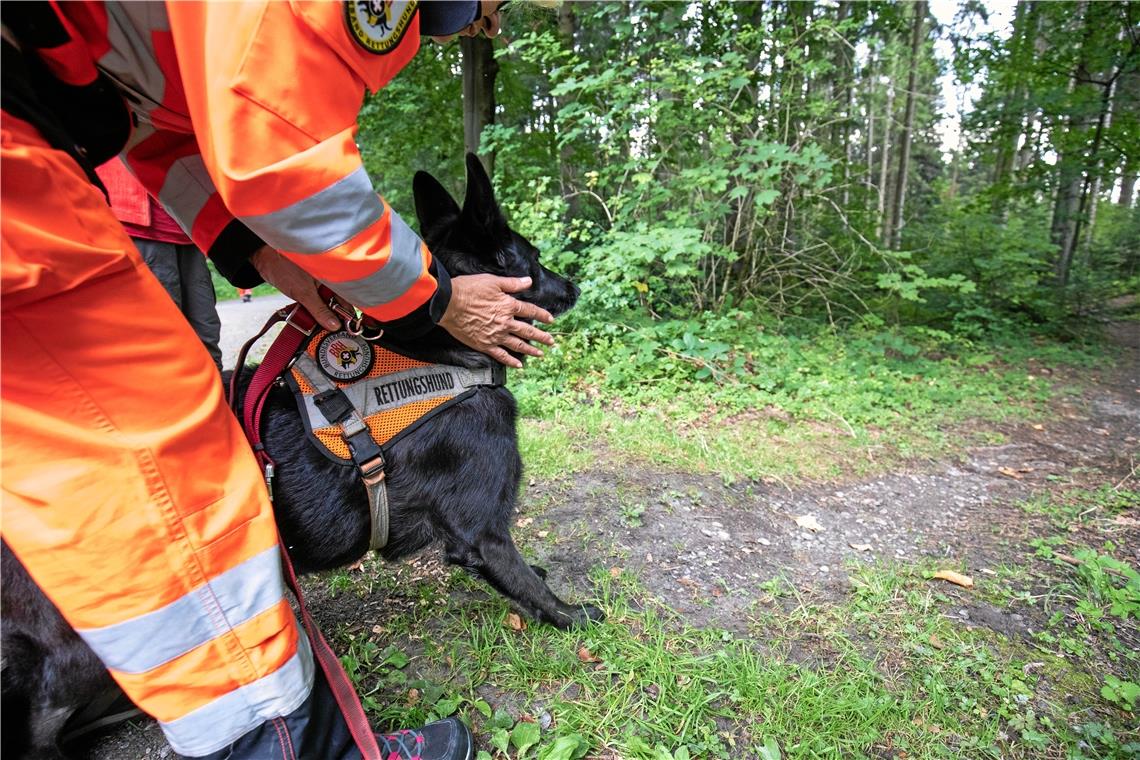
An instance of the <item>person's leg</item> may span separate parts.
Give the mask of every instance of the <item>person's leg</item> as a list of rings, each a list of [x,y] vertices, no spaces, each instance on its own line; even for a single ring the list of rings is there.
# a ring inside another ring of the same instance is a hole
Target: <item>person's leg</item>
[[[176,244],[136,237],[131,238],[148,269],[153,273],[177,307],[185,313],[184,306],[182,276],[178,255],[179,248]]]
[[[127,695],[160,723],[173,748],[182,756],[256,760],[272,757],[347,760],[360,757],[285,598],[276,528],[263,481],[242,431],[225,404],[219,376],[186,321],[145,266],[100,193],[67,154],[51,148],[31,125],[4,114],[0,132],[0,312],[0,422],[4,541],[63,615],[102,661]],[[470,735],[457,720],[423,730],[416,753],[425,759],[460,760],[471,756]]]
[[[216,307],[216,295],[205,255],[192,245],[174,245],[180,275],[181,301],[181,310],[212,358],[219,371],[222,369],[222,353],[220,347],[221,322]]]
[[[297,710],[310,694],[314,669],[311,654],[284,596],[275,523],[262,481],[242,432],[225,405],[219,376],[169,297],[149,274],[100,194],[66,154],[49,148],[29,124],[5,117],[2,132],[2,298],[0,384],[4,519],[3,537],[25,568],[105,664],[131,700],[158,719],[177,753],[199,757],[223,748],[262,724]]]

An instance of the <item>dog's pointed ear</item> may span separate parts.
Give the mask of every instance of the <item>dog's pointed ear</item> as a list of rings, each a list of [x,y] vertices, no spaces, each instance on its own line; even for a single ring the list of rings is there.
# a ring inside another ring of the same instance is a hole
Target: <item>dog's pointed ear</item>
[[[487,231],[498,231],[506,226],[506,222],[495,199],[491,181],[480,159],[473,153],[466,153],[467,183],[462,213],[464,217]]]
[[[458,204],[440,182],[427,172],[418,171],[413,178],[413,189],[416,211],[420,226],[421,235],[425,241],[438,239],[455,221],[461,213]]]

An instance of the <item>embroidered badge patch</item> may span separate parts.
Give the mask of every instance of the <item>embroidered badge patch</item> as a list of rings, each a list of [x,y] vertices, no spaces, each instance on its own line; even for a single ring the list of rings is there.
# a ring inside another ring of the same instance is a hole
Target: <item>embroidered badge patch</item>
[[[345,0],[346,19],[351,36],[364,48],[375,54],[386,54],[398,46],[411,22],[417,8],[417,0]]]
[[[337,331],[329,334],[322,339],[317,347],[316,358],[321,371],[331,379],[340,382],[351,382],[367,374],[372,367],[374,356],[372,347],[362,338],[343,331]]]

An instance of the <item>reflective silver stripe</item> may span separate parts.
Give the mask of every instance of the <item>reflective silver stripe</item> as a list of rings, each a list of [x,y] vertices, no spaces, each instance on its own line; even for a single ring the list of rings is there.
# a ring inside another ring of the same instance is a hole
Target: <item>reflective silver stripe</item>
[[[300,707],[311,691],[313,683],[314,665],[309,643],[303,632],[299,631],[296,654],[278,670],[251,683],[238,688],[174,721],[160,723],[168,742],[179,755],[197,757],[208,755],[223,749],[268,720],[288,715]]]
[[[366,309],[393,301],[401,296],[416,283],[423,271],[422,241],[393,210],[391,214],[391,238],[390,257],[383,267],[367,277],[356,280],[325,283],[333,290],[360,308]]]
[[[248,227],[272,247],[278,250],[302,254],[319,254],[341,245],[380,219],[384,211],[384,205],[376,194],[366,171],[361,167],[321,191],[277,211],[265,214],[241,217]]]
[[[195,154],[176,160],[165,175],[158,199],[171,216],[181,225],[188,236],[197,217],[216,190],[200,155]]]
[[[167,82],[157,61],[152,35],[156,31],[169,31],[169,21],[164,3],[105,3],[108,24],[107,33],[109,49],[98,61],[99,67],[133,95],[138,102],[134,109],[146,114],[160,106],[165,96]]]
[[[104,627],[77,630],[83,639],[108,667],[127,673],[143,673],[186,653],[269,609],[284,597],[279,549],[275,546],[230,569],[164,607],[120,623]]]

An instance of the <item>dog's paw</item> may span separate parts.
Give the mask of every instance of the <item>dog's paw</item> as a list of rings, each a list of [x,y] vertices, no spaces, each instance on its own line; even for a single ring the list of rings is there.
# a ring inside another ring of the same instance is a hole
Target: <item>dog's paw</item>
[[[545,581],[548,575],[548,571],[543,567],[535,565],[530,565],[531,570],[541,579]]]
[[[575,610],[572,621],[569,627],[580,627],[585,626],[591,623],[603,621],[606,617],[604,612],[599,608],[593,605],[582,605]]]
[[[593,605],[583,605],[580,610],[583,616],[582,623],[591,622],[601,622],[605,620],[606,616],[604,612],[600,608]]]

